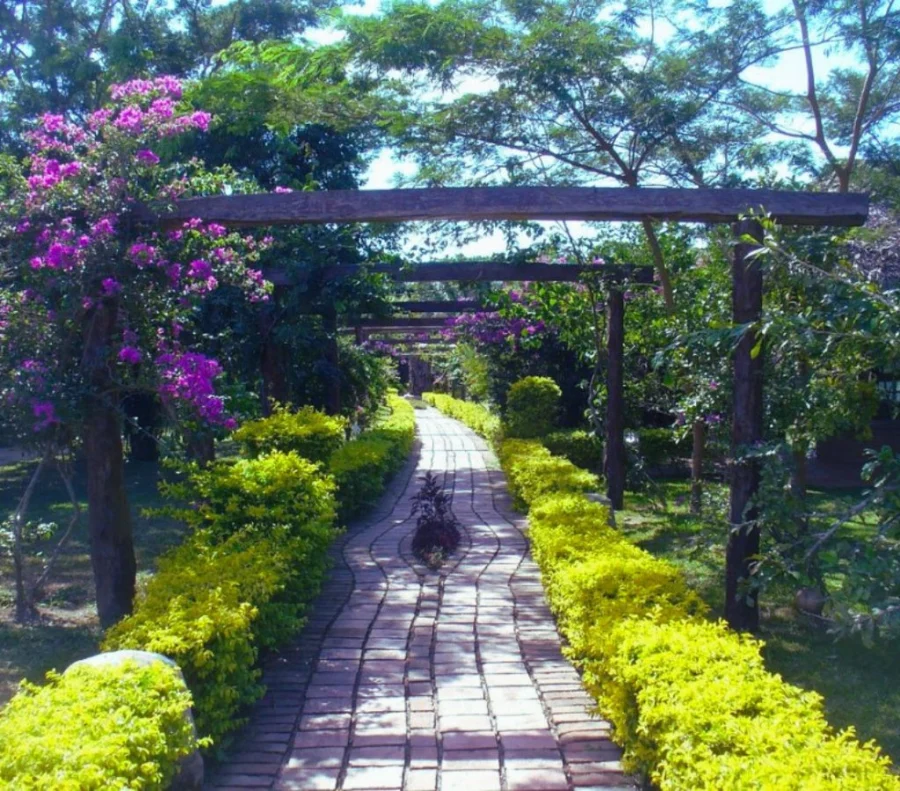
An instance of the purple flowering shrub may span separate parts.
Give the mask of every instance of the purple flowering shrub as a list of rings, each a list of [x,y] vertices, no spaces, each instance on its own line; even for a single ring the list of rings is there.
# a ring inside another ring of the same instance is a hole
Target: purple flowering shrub
[[[175,199],[193,194],[209,179],[197,162],[183,168],[162,166],[160,155],[170,138],[208,130],[211,115],[181,106],[181,82],[168,76],[149,80],[136,80],[111,87],[112,103],[77,124],[51,113],[43,116],[28,137],[29,158],[10,179],[0,206],[0,262],[10,276],[0,294],[0,397],[7,415],[16,416],[21,433],[78,424],[86,393],[115,401],[116,390],[152,389],[190,418],[213,424],[232,425],[215,383],[222,366],[191,346],[189,328],[204,298],[226,284],[239,287],[251,301],[266,300],[269,287],[254,266],[265,243],[196,219],[168,228],[140,221],[140,206],[164,208]],[[90,371],[104,373],[102,387]]]

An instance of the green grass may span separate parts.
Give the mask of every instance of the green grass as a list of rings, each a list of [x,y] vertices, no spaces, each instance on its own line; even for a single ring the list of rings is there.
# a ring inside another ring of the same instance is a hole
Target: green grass
[[[793,590],[778,587],[765,591],[761,603],[762,624],[760,637],[766,642],[765,655],[769,669],[798,686],[819,692],[824,698],[829,722],[839,728],[854,726],[863,742],[874,738],[887,754],[900,761],[900,729],[896,712],[900,711],[900,665],[897,661],[897,643],[879,643],[868,649],[856,637],[837,641],[821,627],[796,611],[792,604]],[[626,493],[626,509],[616,515],[618,527],[636,543],[658,556],[667,558],[682,568],[689,582],[719,616],[724,606],[724,553],[726,537],[724,518],[720,526],[689,515],[689,486],[688,482],[663,482],[651,492]],[[838,514],[854,502],[854,492],[810,492],[810,501],[815,511]],[[871,530],[871,523],[859,518],[846,526],[849,534],[864,535]],[[721,504],[728,493],[723,485],[710,484],[707,493],[712,502]]]
[[[39,682],[49,669],[61,669],[77,659],[96,653],[100,635],[94,604],[94,591],[90,559],[83,469],[79,469],[74,482],[83,514],[56,566],[43,598],[39,603],[40,623],[24,626],[13,622],[14,585],[11,559],[0,554],[0,705],[13,695],[21,678]],[[133,528],[139,576],[152,572],[156,558],[168,548],[180,542],[184,534],[184,526],[169,519],[143,517],[142,509],[163,504],[156,488],[160,471],[155,463],[126,463],[126,484],[133,517]],[[37,486],[27,518],[31,521],[58,522],[61,530],[68,522],[72,509],[58,474],[50,469]],[[32,461],[0,466],[0,513],[4,516],[14,509],[35,466]],[[56,544],[53,540],[35,546],[33,550],[46,553]],[[31,563],[29,573],[36,574],[40,564]]]

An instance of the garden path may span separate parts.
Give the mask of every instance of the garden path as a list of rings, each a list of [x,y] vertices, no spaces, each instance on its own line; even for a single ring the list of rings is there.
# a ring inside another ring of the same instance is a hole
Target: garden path
[[[368,521],[349,530],[334,548],[335,566],[307,625],[294,644],[270,661],[263,676],[268,689],[224,764],[208,784],[213,789],[262,788],[303,791],[320,789],[361,791],[550,791],[576,789],[632,789],[634,784],[621,772],[618,748],[608,740],[609,725],[589,715],[590,702],[576,672],[561,654],[560,641],[523,533],[524,518],[513,512],[503,477],[487,444],[470,430],[430,408],[417,411],[418,449]],[[421,475],[430,470],[442,477],[464,532],[459,549],[439,573],[427,569],[411,555],[410,497],[419,489]]]

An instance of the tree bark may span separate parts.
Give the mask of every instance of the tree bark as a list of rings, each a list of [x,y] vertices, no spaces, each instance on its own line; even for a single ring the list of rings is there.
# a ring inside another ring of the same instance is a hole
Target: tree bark
[[[323,325],[326,335],[324,354],[324,358],[327,363],[327,370],[325,380],[325,411],[330,415],[340,415],[342,402],[341,385],[341,377],[337,330],[337,314],[334,306],[328,306],[323,313]]]
[[[260,331],[262,338],[262,344],[260,356],[260,366],[262,382],[261,398],[263,412],[267,417],[271,412],[271,402],[287,403],[289,399],[289,391],[286,374],[287,352],[283,344],[278,342],[274,335],[277,324],[277,306],[265,305],[260,312]],[[278,295],[276,290],[275,300]]]
[[[614,510],[623,509],[626,467],[624,432],[624,391],[623,368],[624,340],[624,296],[620,290],[614,287],[610,290],[607,302],[607,348],[608,352],[607,375],[607,404],[605,453],[604,465],[607,482],[607,495]]]
[[[759,461],[743,458],[746,449],[763,439],[763,352],[757,346],[760,339],[757,327],[744,332],[735,350],[733,362],[734,382],[734,411],[732,428],[730,506],[730,530],[726,553],[726,585],[725,618],[731,627],[743,631],[755,631],[759,625],[759,612],[757,594],[741,590],[751,576],[760,541],[756,507],[751,504],[758,491],[760,480]],[[763,277],[759,257],[747,257],[757,246],[739,242],[735,247],[732,269],[733,301],[733,319],[736,326],[759,322],[762,311]],[[763,230],[756,220],[745,220],[732,226],[736,239],[747,234],[762,242]]]
[[[702,511],[702,495],[703,491],[702,470],[704,456],[706,435],[705,424],[702,420],[698,420],[693,423],[692,430],[691,486],[690,510],[693,515],[700,515]]]
[[[116,327],[117,303],[112,299],[104,299],[92,310],[87,319],[83,365],[89,392],[85,400],[83,436],[87,476],[88,515],[92,567],[95,581],[98,613],[101,625],[106,629],[132,611],[135,588],[136,565],[132,535],[131,517],[126,495],[121,421],[114,386],[108,366],[107,358]]]

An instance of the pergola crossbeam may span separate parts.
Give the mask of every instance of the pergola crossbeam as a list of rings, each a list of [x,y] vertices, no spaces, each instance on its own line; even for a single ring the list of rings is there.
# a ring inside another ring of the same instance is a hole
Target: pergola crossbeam
[[[652,281],[652,268],[626,265],[593,264],[579,265],[575,264],[515,263],[488,261],[466,261],[462,262],[432,262],[404,266],[397,264],[337,265],[316,271],[315,275],[326,281],[336,280],[357,275],[363,272],[387,275],[397,282],[409,283],[418,282],[511,282],[530,281],[553,282],[577,282],[587,273],[614,280],[629,278],[646,283]],[[288,286],[303,282],[313,272],[300,269],[288,270],[273,269],[265,271],[265,277],[277,286]]]
[[[371,190],[343,190],[201,197],[182,200],[170,211],[143,210],[143,218],[174,222],[197,218],[233,226],[256,226],[308,223],[436,221],[545,220],[625,221],[642,222],[646,220],[712,223],[729,223],[750,212],[764,210],[784,224],[845,226],[862,224],[867,216],[868,202],[866,195],[746,189],[613,188],[568,187],[495,187]]]

